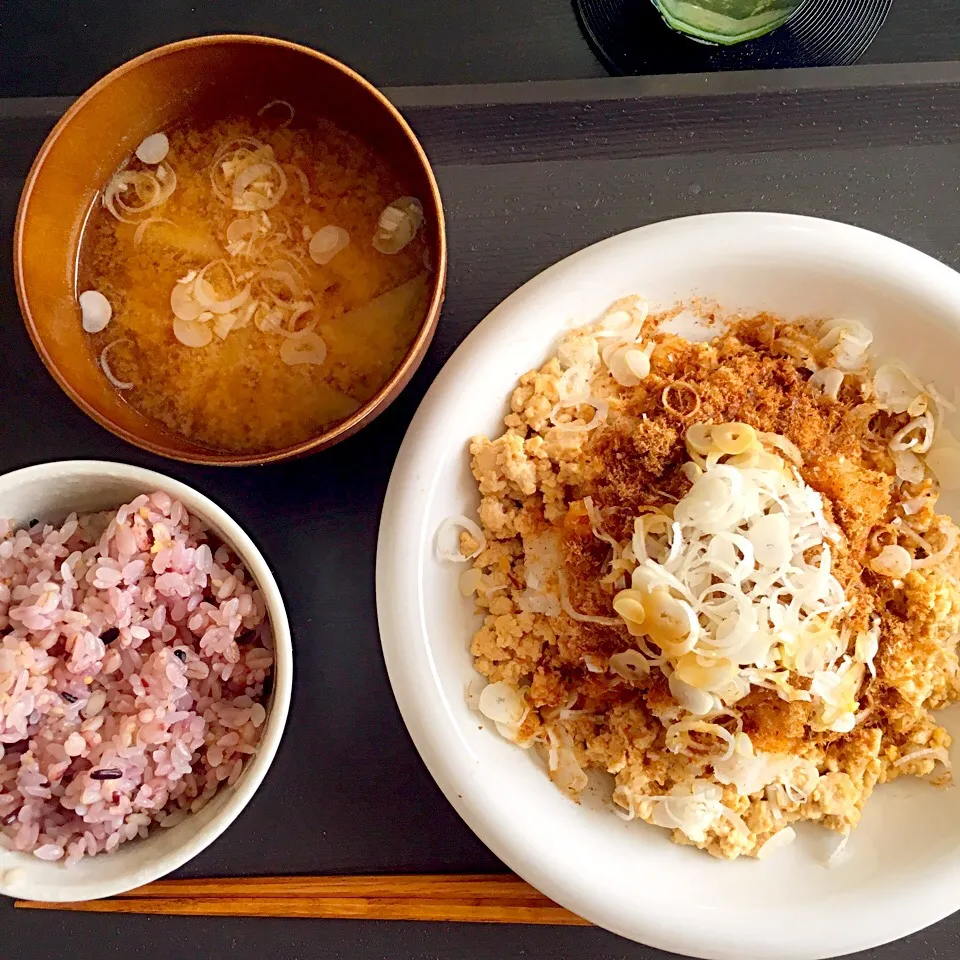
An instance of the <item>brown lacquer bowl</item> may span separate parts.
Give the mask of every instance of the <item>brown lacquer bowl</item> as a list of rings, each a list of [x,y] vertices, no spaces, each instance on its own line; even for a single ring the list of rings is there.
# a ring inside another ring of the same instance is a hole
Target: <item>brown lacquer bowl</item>
[[[174,459],[207,464],[239,465],[275,462],[322,449],[356,432],[390,404],[416,371],[433,336],[443,300],[447,260],[443,213],[437,183],[422,147],[404,119],[378,90],[344,65],[312,49],[281,40],[250,36],[224,35],[185,40],[148,52],[113,71],[80,97],[53,129],[32,166],[20,202],[14,237],[14,268],[19,301],[30,335],[47,368],[67,394],[98,423],[137,446]],[[433,267],[425,319],[401,363],[375,395],[349,417],[298,445],[263,452],[227,453],[173,433],[128,405],[105,379],[84,339],[76,293],[76,272],[82,228],[101,187],[146,135],[185,119],[214,113],[234,102],[270,101],[279,87],[315,92],[317,116],[328,118],[353,131],[390,163],[424,205],[425,237]]]

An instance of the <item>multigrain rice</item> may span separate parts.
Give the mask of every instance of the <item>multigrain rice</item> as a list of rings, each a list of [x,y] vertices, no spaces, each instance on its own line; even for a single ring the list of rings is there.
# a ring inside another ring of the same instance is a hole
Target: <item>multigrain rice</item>
[[[0,846],[69,864],[146,834],[154,823],[169,828],[203,807],[224,783],[235,783],[256,747],[266,715],[264,686],[273,665],[272,640],[262,596],[237,558],[166,492],[154,492],[108,513],[69,516],[60,528],[35,522],[24,530],[0,521]]]

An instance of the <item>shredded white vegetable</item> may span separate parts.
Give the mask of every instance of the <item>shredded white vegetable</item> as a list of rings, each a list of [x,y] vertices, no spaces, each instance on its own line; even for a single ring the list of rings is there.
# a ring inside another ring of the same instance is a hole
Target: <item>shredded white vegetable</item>
[[[639,651],[628,650],[613,655],[608,662],[610,670],[629,682],[634,682],[649,674],[650,670],[649,662]]]
[[[517,689],[502,681],[487,685],[480,694],[478,708],[483,715],[496,722],[506,724],[516,724],[520,722],[526,713],[527,709],[524,699]]]
[[[169,141],[165,133],[159,132],[147,137],[140,143],[135,152],[136,156],[145,164],[156,165],[162,162],[166,157],[169,150]]]
[[[792,844],[796,838],[796,832],[792,827],[786,826],[766,840],[763,845],[758,848],[756,854],[757,859],[761,860],[765,859],[772,854]]]
[[[579,419],[568,422],[554,422],[554,430],[565,433],[575,433],[588,432],[596,428],[606,421],[609,414],[609,401],[592,397],[587,399],[586,404],[594,408],[594,413],[589,423]]]
[[[924,465],[920,458],[910,450],[893,450],[893,457],[896,469],[896,476],[900,479],[910,483],[920,483],[924,477]]]
[[[114,374],[109,363],[109,353],[119,344],[132,342],[126,338],[121,338],[112,342],[103,348],[99,358],[99,363],[104,374],[114,387],[120,390],[127,390],[133,388],[133,383],[119,380]]]
[[[349,233],[344,229],[334,225],[328,225],[317,231],[311,238],[309,244],[309,253],[311,260],[318,264],[323,265],[327,264],[340,252],[347,247],[350,241]]]
[[[133,171],[126,169],[126,163],[115,173],[104,189],[102,201],[104,207],[119,221],[129,223],[139,223],[138,216],[164,204],[177,188],[177,178],[175,172],[168,166],[162,163],[153,171]],[[131,193],[136,195],[138,202],[131,203],[127,198]]]
[[[818,346],[831,351],[834,365],[841,370],[846,371],[856,370],[863,365],[868,350],[873,340],[873,333],[859,321],[840,319],[829,322],[821,328],[823,333]]]
[[[413,197],[401,197],[386,207],[379,217],[376,231],[372,241],[373,248],[383,254],[392,255],[397,254],[413,240],[423,223],[424,219],[423,207],[419,200]]]
[[[898,767],[917,761],[924,759],[931,758],[941,763],[949,770],[952,766],[950,758],[946,749],[942,747],[935,747],[933,748],[923,748],[904,755],[894,761],[893,766]]]
[[[695,780],[691,782],[677,785],[665,796],[638,798],[656,802],[651,819],[657,825],[672,829],[679,829],[692,841],[703,844],[708,833],[721,819],[728,819],[736,828],[748,833],[741,819],[722,803],[722,790],[717,784],[704,780]]]
[[[160,217],[149,217],[139,223],[135,232],[133,240],[135,246],[140,246],[142,242],[147,229],[152,224],[164,223],[173,225],[172,221],[166,218]]]
[[[251,287],[247,286],[232,296],[224,299],[218,298],[212,285],[207,281],[206,276],[208,271],[219,265],[226,272],[229,277],[232,287],[236,288],[237,282],[232,270],[224,260],[215,260],[205,265],[198,273],[193,282],[193,296],[202,307],[216,314],[223,314],[231,312],[243,305],[249,299]]]
[[[78,298],[78,302],[81,309],[82,321],[82,328],[89,333],[97,333],[105,329],[112,317],[112,307],[107,298],[97,290],[88,290],[81,293]]]
[[[206,346],[212,341],[214,333],[208,324],[199,319],[187,320],[177,317],[173,320],[173,330],[175,338],[183,345],[192,348],[201,348]]]
[[[933,443],[935,428],[934,418],[928,410],[921,415],[916,417],[894,434],[889,445],[892,451],[902,451],[911,450],[916,454],[923,454],[928,452]]]
[[[636,560],[631,589],[618,595],[616,607],[625,615],[630,603],[640,603],[645,612],[632,632],[645,635],[637,640],[641,653],[651,653],[651,643],[671,665],[670,686],[678,702],[692,714],[707,714],[718,702],[730,706],[746,695],[752,684],[769,686],[786,699],[813,699],[819,706],[818,726],[838,731],[852,727],[865,665],[845,655],[849,640],[832,629],[832,620],[848,605],[842,586],[833,575],[830,542],[838,535],[823,513],[823,500],[777,457],[766,453],[771,466],[755,466],[756,460],[739,453],[751,442],[749,429],[696,426],[688,441],[704,450],[715,441],[725,444],[733,459],[724,464],[712,453],[693,477],[690,491],[674,506],[672,518],[651,512],[636,519],[631,549]],[[757,435],[757,441],[792,454],[792,445],[770,435]],[[791,674],[811,679],[810,691],[796,686]]]
[[[813,373],[810,379],[810,384],[815,387],[825,396],[835,400],[837,398],[844,379],[844,375],[843,371],[835,368],[825,367]]]
[[[912,560],[912,569],[923,569],[935,566],[941,563],[953,553],[956,546],[958,533],[956,526],[952,523],[948,522],[940,526],[944,537],[944,544],[937,550],[932,550],[924,540],[923,545],[928,551],[928,556]]]
[[[473,520],[464,515],[447,517],[441,524],[437,533],[437,552],[440,559],[456,562],[463,562],[473,559],[479,555],[486,546],[486,538],[480,526]],[[474,551],[468,555],[463,555],[459,546],[459,529],[464,529],[471,535],[478,545]],[[456,542],[451,547],[450,540],[451,534],[456,534]]]
[[[270,101],[262,106],[257,112],[257,116],[262,116],[275,108],[280,107],[282,111],[287,112],[288,116],[280,126],[282,128],[289,126],[295,116],[295,109],[288,101],[280,99],[276,99]]]
[[[870,561],[870,570],[882,576],[897,579],[904,577],[911,570],[913,562],[907,550],[898,544],[890,544],[883,547],[879,554]]]
[[[847,857],[846,849],[850,838],[849,830],[841,836],[834,849],[830,854],[826,861],[826,866],[832,868],[841,864]]]
[[[281,344],[279,353],[282,361],[287,365],[308,364],[320,365],[325,361],[328,351],[325,341],[318,335],[308,329],[300,334],[289,336]]]

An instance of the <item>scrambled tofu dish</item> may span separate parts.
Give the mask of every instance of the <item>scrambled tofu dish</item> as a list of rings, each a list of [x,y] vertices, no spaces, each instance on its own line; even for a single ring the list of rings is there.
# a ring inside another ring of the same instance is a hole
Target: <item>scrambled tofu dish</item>
[[[510,742],[541,751],[556,786],[579,798],[593,769],[609,775],[615,812],[668,829],[673,839],[722,858],[763,857],[794,839],[793,822],[817,821],[846,839],[876,785],[906,775],[948,782],[950,737],[932,713],[960,696],[957,650],[960,614],[956,525],[936,510],[939,491],[960,484],[960,446],[941,422],[953,406],[899,364],[868,365],[872,334],[857,321],[787,323],[767,315],[725,321],[712,342],[694,342],[666,332],[640,299],[619,300],[596,324],[565,334],[553,359],[519,380],[502,437],[474,437],[469,448],[481,498],[478,520],[451,517],[438,534],[442,556],[466,563],[459,589],[474,599],[484,621],[471,642],[476,669],[488,681],[474,704]]]

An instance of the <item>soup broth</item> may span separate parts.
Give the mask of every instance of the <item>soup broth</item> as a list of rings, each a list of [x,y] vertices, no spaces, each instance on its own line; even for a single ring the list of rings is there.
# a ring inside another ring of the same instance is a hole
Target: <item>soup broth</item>
[[[137,411],[206,446],[237,453],[275,450],[302,442],[352,414],[375,394],[401,362],[424,320],[429,292],[429,259],[422,228],[423,209],[387,161],[350,132],[327,120],[298,121],[291,106],[278,101],[253,116],[225,118],[203,127],[185,125],[147,138],[105,188],[84,230],[78,275],[79,302],[89,345],[108,380]]]

